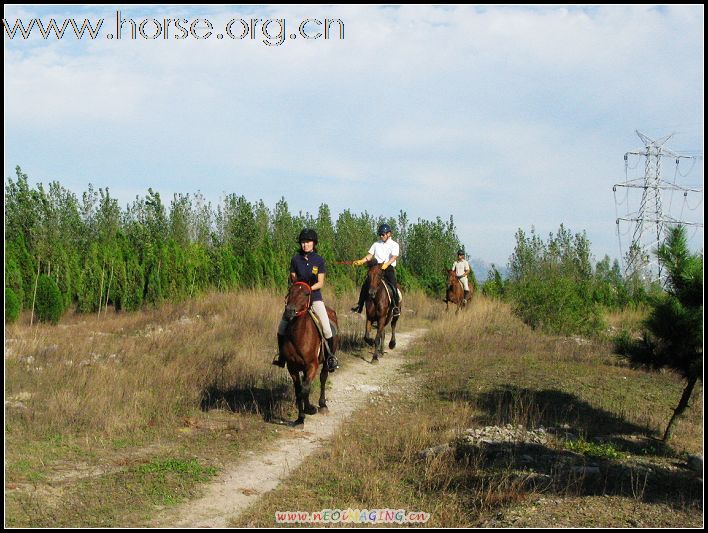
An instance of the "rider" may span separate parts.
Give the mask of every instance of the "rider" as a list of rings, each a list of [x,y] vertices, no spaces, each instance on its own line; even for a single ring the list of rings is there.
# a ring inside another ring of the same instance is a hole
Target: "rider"
[[[464,250],[460,249],[457,252],[457,261],[454,262],[451,269],[454,270],[458,280],[460,281],[464,289],[464,298],[463,303],[466,303],[470,293],[469,288],[469,283],[467,277],[471,270],[469,263],[465,258],[465,254]]]
[[[327,364],[329,372],[334,372],[339,366],[338,362],[334,355],[335,351],[333,334],[325,305],[322,297],[321,290],[324,285],[326,270],[325,260],[315,251],[318,240],[316,231],[306,228],[300,232],[298,239],[300,250],[291,259],[289,283],[306,282],[312,288],[311,301],[311,307],[321,324],[323,333],[329,349],[329,353],[327,357]],[[286,330],[288,323],[285,319],[281,319],[278,330],[278,343],[279,353],[277,358],[271,363],[284,368],[286,362],[283,351]]]
[[[374,243],[370,248],[367,255],[363,258],[352,262],[355,266],[362,265],[375,257],[384,272],[384,277],[389,283],[393,289],[392,291],[393,316],[400,316],[399,301],[395,269],[400,251],[399,244],[391,238],[391,227],[386,223],[379,225],[378,232],[380,240]],[[368,291],[368,283],[365,281],[362,287],[359,298],[358,304],[350,310],[361,314]]]

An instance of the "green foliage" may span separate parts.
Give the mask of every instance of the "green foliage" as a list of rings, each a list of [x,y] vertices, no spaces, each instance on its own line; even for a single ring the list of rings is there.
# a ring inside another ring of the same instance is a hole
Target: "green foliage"
[[[505,292],[505,285],[500,273],[497,269],[495,265],[492,264],[491,270],[489,271],[487,279],[483,284],[481,289],[483,294],[489,297],[499,299],[503,299]]]
[[[438,217],[435,222],[420,220],[408,229],[406,237],[407,246],[404,258],[410,272],[427,292],[432,295],[444,294],[447,278],[445,271],[450,268],[456,257],[456,252],[460,247],[460,243],[455,231],[454,223],[451,216],[448,222],[444,222]]]
[[[5,287],[5,319],[6,323],[11,323],[16,321],[19,316],[21,308],[19,299],[11,287]]]
[[[574,440],[564,441],[563,445],[565,449],[588,456],[614,460],[621,460],[626,458],[626,454],[619,452],[611,443],[597,443],[589,442],[581,438],[582,439]]]
[[[558,233],[549,235],[548,242],[544,242],[532,229],[529,238],[520,228],[516,235],[517,244],[510,261],[510,277],[504,288],[516,314],[530,326],[558,334],[570,334],[574,333],[589,334],[597,333],[603,326],[600,307],[593,301],[593,275],[589,250],[590,244],[585,234],[573,234],[561,224]]]
[[[645,323],[645,329],[642,340],[633,340],[626,332],[616,340],[616,351],[625,356],[635,365],[652,369],[669,368],[679,373],[687,379],[702,376],[703,316],[703,257],[697,254],[691,254],[688,250],[684,228],[680,226],[671,229],[664,244],[660,247],[657,254],[661,263],[667,272],[667,292],[652,298],[652,310]]]
[[[61,293],[55,281],[51,277],[44,275],[40,275],[38,281],[35,308],[37,318],[41,321],[57,324],[64,310],[64,306]]]
[[[16,235],[14,239],[7,239],[6,244],[5,267],[5,284],[13,289],[20,300],[21,306],[26,309],[30,308],[32,303],[32,290],[37,270],[36,262],[27,248],[23,235]]]

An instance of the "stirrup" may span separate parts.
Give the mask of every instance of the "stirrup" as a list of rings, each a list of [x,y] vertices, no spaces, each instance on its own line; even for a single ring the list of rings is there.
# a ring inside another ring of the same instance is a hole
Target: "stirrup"
[[[332,373],[334,372],[339,368],[339,364],[335,356],[329,356],[326,361],[328,372]]]
[[[361,313],[363,309],[363,306],[361,306],[357,304],[357,305],[351,308],[351,310],[352,312]]]
[[[396,316],[394,317],[400,316],[400,309],[398,306],[394,306],[392,312],[392,316]]]

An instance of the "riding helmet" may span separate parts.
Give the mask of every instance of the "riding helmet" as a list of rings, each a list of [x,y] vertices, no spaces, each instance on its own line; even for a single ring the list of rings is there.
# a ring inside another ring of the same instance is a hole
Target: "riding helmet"
[[[318,241],[317,233],[313,230],[308,228],[304,228],[299,234],[297,242],[300,243],[304,241],[313,241],[317,245]]]
[[[458,249],[457,254],[460,255],[465,255],[465,253],[463,249]]]
[[[391,232],[392,231],[391,227],[387,224],[383,223],[385,224],[381,224],[378,229],[378,235],[380,235]]]

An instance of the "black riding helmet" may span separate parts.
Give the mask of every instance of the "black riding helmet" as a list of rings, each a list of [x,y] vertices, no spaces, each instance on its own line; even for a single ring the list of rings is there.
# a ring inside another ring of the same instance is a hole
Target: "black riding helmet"
[[[392,231],[391,227],[387,224],[383,223],[385,224],[381,224],[378,229],[378,235],[380,235],[391,232]]]
[[[313,230],[308,228],[304,228],[300,233],[296,242],[300,243],[304,241],[313,241],[316,246],[318,241],[317,233]]]
[[[465,254],[464,250],[460,249],[457,252],[458,255],[462,255],[464,256]]]

